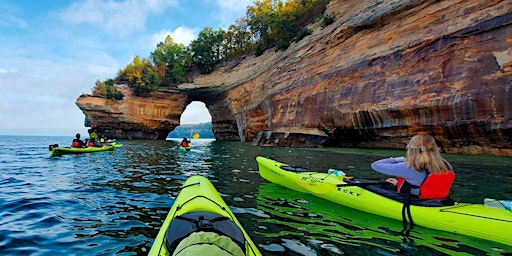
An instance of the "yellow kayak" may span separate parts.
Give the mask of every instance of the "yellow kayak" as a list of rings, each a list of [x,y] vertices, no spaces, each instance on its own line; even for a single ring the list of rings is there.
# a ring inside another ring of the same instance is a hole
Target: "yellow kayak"
[[[261,177],[271,182],[297,191],[311,194],[348,207],[386,217],[398,220],[403,220],[402,211],[403,203],[398,199],[400,194],[384,189],[382,185],[374,185],[370,182],[358,179],[349,179],[345,176],[336,176],[331,174],[316,172],[302,168],[298,168],[270,159],[259,156],[256,159]],[[409,208],[415,224],[420,226],[493,241],[508,245],[512,245],[512,211],[505,209],[490,208],[482,204],[459,203],[448,200],[424,200],[416,199]]]
[[[169,212],[154,242],[148,255],[248,255],[262,255],[210,181],[204,177],[200,176],[191,176],[184,184]]]

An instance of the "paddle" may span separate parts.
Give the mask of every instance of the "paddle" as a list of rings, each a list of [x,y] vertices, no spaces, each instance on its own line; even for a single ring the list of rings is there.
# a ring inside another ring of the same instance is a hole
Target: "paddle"
[[[366,182],[339,184],[332,183],[314,182],[309,182],[299,181],[298,184],[300,187],[304,188],[309,191],[314,192],[312,193],[323,194],[329,192],[339,187],[361,186],[360,187],[372,185],[381,185],[389,183],[387,182]]]

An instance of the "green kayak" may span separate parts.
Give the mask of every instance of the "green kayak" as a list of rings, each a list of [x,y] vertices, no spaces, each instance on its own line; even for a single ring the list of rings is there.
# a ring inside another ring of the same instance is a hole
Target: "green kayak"
[[[327,173],[317,172],[303,168],[295,167],[264,157],[258,156],[256,159],[261,177],[271,182],[293,190],[311,194],[348,207],[397,220],[403,220],[403,194],[388,190],[386,185],[346,176],[337,176]],[[454,202],[450,200],[418,199],[411,199],[410,212],[415,224],[423,227],[450,232],[460,235],[465,235],[493,241],[507,245],[512,244],[512,211],[505,209],[490,208],[482,204]]]
[[[148,255],[214,255],[218,256],[227,255],[262,255],[210,181],[204,177],[200,176],[191,176],[184,184],[169,212],[154,242]]]
[[[179,149],[182,151],[190,151],[191,150],[191,146],[179,146]]]
[[[110,145],[108,145],[101,147],[91,147],[83,148],[63,147],[59,147],[58,144],[54,144],[49,146],[49,151],[51,151],[51,156],[60,156],[66,154],[76,154],[89,153],[105,151],[109,151],[114,149],[114,146]]]

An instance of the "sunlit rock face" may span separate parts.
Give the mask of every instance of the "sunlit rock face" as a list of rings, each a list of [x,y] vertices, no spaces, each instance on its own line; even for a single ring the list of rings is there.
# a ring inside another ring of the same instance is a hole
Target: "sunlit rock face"
[[[336,14],[336,23],[317,32],[287,50],[272,66],[250,81],[230,90],[227,97],[235,114],[244,117],[246,139],[251,140],[257,130],[273,130],[286,127],[317,128],[327,133],[331,137],[324,145],[352,147],[404,148],[411,136],[421,132],[433,134],[446,152],[512,155],[512,132],[511,128],[512,100],[512,1],[379,1],[333,1],[327,10]]]
[[[162,88],[162,93],[175,104],[166,116],[166,122],[145,120],[125,122],[125,107],[112,112],[119,124],[98,121],[101,104],[85,109],[78,104],[95,127],[118,127],[120,135],[125,130],[134,134],[145,132],[157,134],[174,129],[186,104],[195,100],[204,102],[211,114],[213,131],[218,140],[256,141],[255,144],[272,145],[273,139],[263,139],[269,131],[279,137],[275,145],[298,146],[297,139],[306,140],[308,134],[318,137],[318,130],[328,137],[319,144],[326,146],[384,148],[404,148],[411,136],[423,132],[434,135],[446,152],[459,153],[512,155],[512,0],[496,1],[463,0],[457,1],[399,1],[348,0],[344,1],[331,1],[326,12],[336,17],[334,23],[324,28],[317,24],[311,27],[313,33],[284,51],[269,50],[262,55],[224,63],[210,75],[194,75],[193,82],[170,88]],[[120,105],[131,105],[129,96]],[[289,136],[298,131],[305,136]],[[162,135],[151,135],[158,139]]]
[[[80,109],[84,112],[89,127],[94,127],[99,134],[104,135],[110,138],[129,139],[165,139],[170,131],[179,125],[180,116],[188,102],[186,95],[161,92],[152,93],[151,97],[139,97],[133,96],[131,90],[124,88],[119,88],[125,95],[124,100],[119,101],[107,100],[103,98],[86,95],[82,95],[77,99],[76,103]]]

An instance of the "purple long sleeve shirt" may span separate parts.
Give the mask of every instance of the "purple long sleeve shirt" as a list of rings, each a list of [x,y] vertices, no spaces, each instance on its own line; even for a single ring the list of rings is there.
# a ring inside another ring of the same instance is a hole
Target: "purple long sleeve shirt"
[[[376,161],[371,164],[372,169],[383,174],[392,175],[405,178],[406,181],[413,185],[420,186],[426,178],[427,172],[418,172],[412,168],[408,167],[406,162],[404,162],[404,157],[398,157],[396,158],[389,158],[383,159]],[[411,193],[417,195],[419,194],[419,189],[411,189]]]

